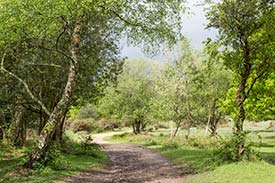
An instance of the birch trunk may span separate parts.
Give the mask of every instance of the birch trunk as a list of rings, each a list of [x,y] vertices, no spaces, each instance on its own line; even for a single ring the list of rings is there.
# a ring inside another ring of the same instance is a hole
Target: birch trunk
[[[43,159],[44,158],[49,146],[53,140],[53,137],[56,130],[60,125],[61,121],[65,114],[70,104],[76,84],[76,69],[78,58],[78,52],[80,45],[80,41],[81,23],[80,19],[77,19],[74,28],[73,34],[71,38],[71,49],[70,47],[71,57],[69,71],[67,82],[62,97],[54,109],[49,116],[49,118],[46,124],[42,130],[40,134],[37,146],[33,153],[31,155],[27,163],[25,163],[24,167],[27,168],[33,168],[33,164]]]

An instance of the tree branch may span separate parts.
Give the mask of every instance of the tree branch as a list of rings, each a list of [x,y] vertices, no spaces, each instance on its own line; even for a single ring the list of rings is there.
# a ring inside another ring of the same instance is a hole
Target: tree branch
[[[245,95],[245,99],[248,97],[254,86],[258,80],[259,79],[266,73],[267,68],[266,68],[264,69],[263,69],[261,73],[254,78],[248,90]]]
[[[61,54],[72,61],[74,63],[75,62],[74,59],[63,51],[59,49],[48,48],[44,46],[36,44],[33,44],[29,43],[30,46],[37,48],[44,49],[50,51],[56,52]]]
[[[1,69],[0,67],[1,71],[2,71],[7,74],[11,76],[21,83],[24,87],[26,91],[33,100],[41,106],[41,107],[48,116],[50,116],[50,113],[46,106],[37,98],[35,97],[29,88],[28,84],[22,79],[15,74],[11,72],[4,68],[4,63],[6,55],[6,52],[4,52],[1,62]]]
[[[42,66],[51,67],[60,68],[64,68],[60,65],[52,64],[41,64],[31,63],[26,65],[33,66]]]
[[[68,23],[62,15],[61,18],[65,23],[64,28],[63,26],[63,31],[61,32],[57,38],[56,43],[56,50],[58,50],[58,44],[60,39],[65,33],[67,29],[68,25]]]

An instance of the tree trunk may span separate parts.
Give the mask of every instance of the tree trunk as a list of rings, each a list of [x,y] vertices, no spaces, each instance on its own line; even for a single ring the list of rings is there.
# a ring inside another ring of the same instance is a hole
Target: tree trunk
[[[211,108],[209,112],[208,125],[208,129],[207,127],[209,134],[210,132],[210,136],[212,137],[217,135],[217,125],[220,119],[221,115],[218,111],[218,108],[216,104],[217,104],[217,100],[214,100],[212,104]]]
[[[17,146],[21,147],[25,145],[26,141],[26,120],[25,122],[24,117],[26,110],[23,106],[18,106],[15,113],[13,121],[14,124],[12,126],[14,127],[11,127],[12,131],[12,135],[11,139],[14,145]]]
[[[40,112],[40,117],[39,126],[38,133],[39,135],[45,126],[49,118],[49,117],[42,109],[41,107]]]
[[[77,58],[80,42],[81,23],[80,19],[77,19],[74,28],[73,34],[71,38],[71,46],[70,50],[71,54],[70,65],[69,69],[68,78],[64,91],[60,100],[54,109],[51,113],[48,121],[41,132],[39,137],[37,146],[36,148],[31,155],[27,163],[25,163],[24,167],[27,168],[33,168],[33,164],[36,162],[40,161],[44,158],[49,146],[53,140],[53,136],[56,130],[60,125],[61,121],[65,114],[67,109],[69,108],[70,102],[73,96],[73,92],[75,88],[76,84],[76,68],[78,59]]]
[[[132,124],[133,132],[136,136],[137,134],[135,124],[135,123]]]
[[[139,134],[141,133],[141,121],[140,120],[136,120],[135,123],[136,133]]]
[[[142,124],[141,120],[136,119],[134,122],[132,128],[133,126],[133,133],[136,134],[140,134],[142,130],[143,125]]]
[[[141,131],[145,131],[145,129],[147,125],[147,124],[148,123],[145,122],[141,123]]]
[[[1,133],[2,131],[1,137],[2,139],[0,140],[5,141],[6,139],[6,131],[2,126],[1,128]]]
[[[62,145],[63,136],[64,126],[64,124],[65,122],[67,111],[62,119],[60,124],[56,130],[54,136],[54,141],[55,141],[61,144]]]
[[[179,122],[175,124],[177,125],[175,129],[172,133],[169,140],[172,141],[176,136],[180,128],[181,124],[181,122]]]
[[[188,125],[187,133],[185,137],[187,141],[189,139],[190,133],[191,125]]]
[[[249,59],[250,54],[250,50],[248,42],[248,40],[244,40],[243,53],[244,51],[243,59],[244,61],[243,66],[243,70],[241,74],[240,73],[241,78],[241,82],[240,82],[238,90],[236,94],[236,101],[238,113],[235,120],[234,127],[234,135],[238,136],[239,137],[242,135],[243,131],[243,124],[246,117],[246,112],[244,107],[244,103],[247,97],[246,89],[247,85],[248,78],[249,78],[251,73],[251,69],[250,58]],[[240,159],[244,152],[244,141],[240,140],[238,145],[237,143],[237,145],[236,149],[238,153],[237,153],[239,157],[238,158]]]

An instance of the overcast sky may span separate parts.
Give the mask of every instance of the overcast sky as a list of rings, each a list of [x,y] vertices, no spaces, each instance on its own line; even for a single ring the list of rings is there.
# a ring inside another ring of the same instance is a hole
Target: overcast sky
[[[192,48],[199,49],[203,48],[203,44],[202,42],[208,38],[208,37],[213,38],[217,35],[215,30],[205,30],[205,27],[207,23],[207,21],[205,17],[204,7],[203,6],[199,6],[199,0],[188,0],[187,5],[189,7],[191,14],[187,15],[184,15],[183,20],[183,28],[182,30],[185,36],[190,40]],[[123,56],[125,56],[131,58],[136,58],[147,57],[149,56],[145,56],[139,48],[123,45],[123,49],[122,52]],[[160,55],[157,56],[152,59],[159,60],[164,60],[166,56]]]

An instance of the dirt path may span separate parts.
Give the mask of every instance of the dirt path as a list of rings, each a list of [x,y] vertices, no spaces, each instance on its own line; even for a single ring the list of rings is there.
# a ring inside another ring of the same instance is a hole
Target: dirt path
[[[109,157],[110,161],[106,169],[99,171],[92,171],[86,172],[74,177],[69,178],[66,180],[58,183],[185,183],[179,171],[166,159],[157,153],[147,149],[143,148],[142,146],[129,144],[114,144],[104,141],[105,137],[120,133],[118,132],[114,132],[110,133],[100,134],[95,136],[95,141],[103,146]]]

